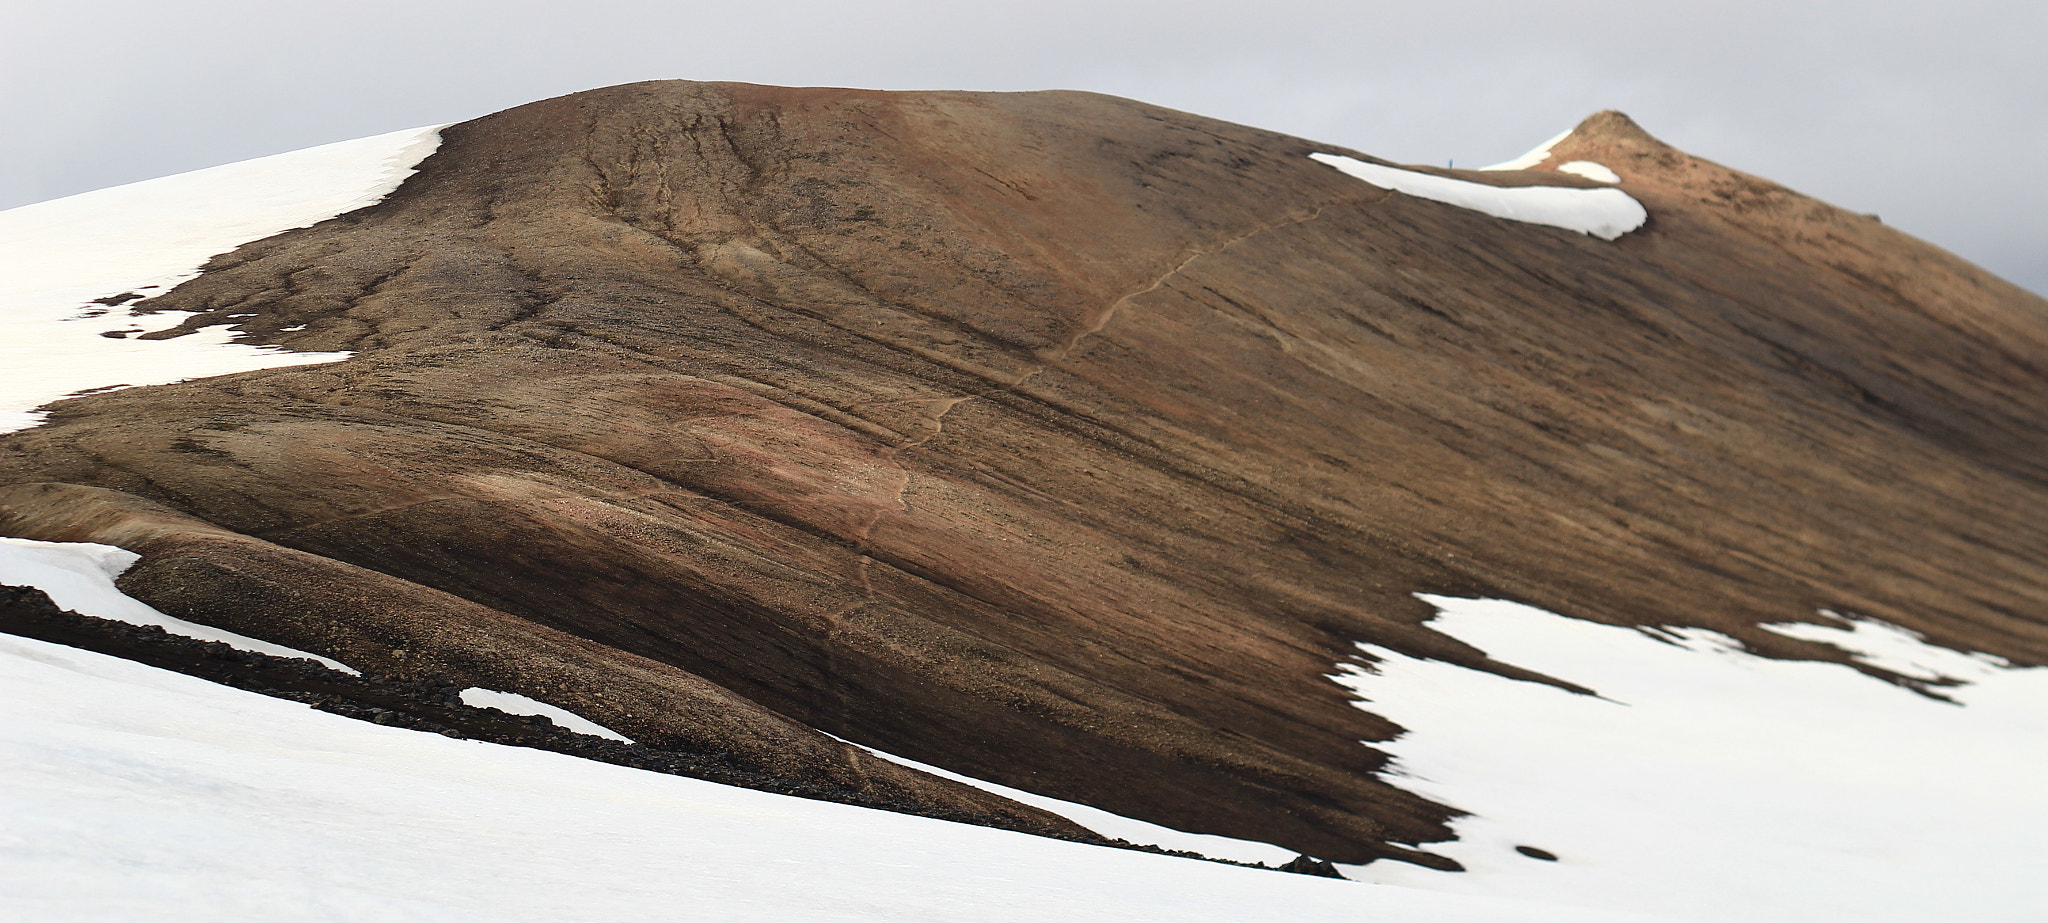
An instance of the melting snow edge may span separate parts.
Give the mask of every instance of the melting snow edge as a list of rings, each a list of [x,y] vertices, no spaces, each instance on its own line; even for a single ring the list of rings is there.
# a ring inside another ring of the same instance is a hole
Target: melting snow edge
[[[1476,211],[1498,218],[1561,228],[1612,241],[1646,223],[1648,215],[1641,203],[1617,188],[1591,189],[1549,186],[1500,187],[1368,163],[1347,156],[1317,152],[1308,156],[1373,186]]]

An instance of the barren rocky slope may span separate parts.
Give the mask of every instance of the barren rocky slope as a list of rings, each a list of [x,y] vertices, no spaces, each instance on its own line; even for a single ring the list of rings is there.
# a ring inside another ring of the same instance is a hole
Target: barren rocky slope
[[[161,609],[399,676],[437,673],[558,703],[641,739],[728,753],[773,772],[940,806],[1051,822],[1039,812],[871,759],[810,729],[999,782],[1190,830],[1265,840],[1328,859],[1433,858],[1410,847],[1446,837],[1452,812],[1374,776],[1395,726],[1355,707],[1325,674],[1359,642],[1522,675],[1426,627],[1417,591],[1506,597],[1605,623],[1711,626],[1775,656],[1840,658],[1840,652],[1754,628],[1828,608],[1883,618],[1953,646],[2048,663],[2047,303],[1877,222],[1667,148],[1615,113],[1588,119],[1547,162],[1604,162],[1650,213],[1649,224],[1612,242],[1384,192],[1306,158],[1330,146],[1086,93],[882,93],[664,81],[551,99],[449,128],[421,172],[381,204],[222,255],[204,276],[152,301],[298,349],[360,351],[352,361],[120,391],[65,402],[45,426],[0,438],[0,533],[122,545],[145,555],[122,587]],[[1542,169],[1464,178],[1584,186],[1591,181]]]

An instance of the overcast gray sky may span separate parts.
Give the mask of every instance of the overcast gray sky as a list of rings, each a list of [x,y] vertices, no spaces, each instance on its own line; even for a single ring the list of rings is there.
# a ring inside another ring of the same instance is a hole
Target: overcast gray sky
[[[645,79],[674,78],[903,89],[1092,89],[1349,146],[1397,161],[1478,165],[1508,159],[1601,108],[1620,108],[1678,147],[1883,219],[2041,293],[2048,284],[2048,2],[1691,2],[1413,2],[1053,0],[1001,5],[907,0],[831,3],[820,0],[500,0],[299,2],[295,0],[88,0],[33,4],[11,4],[0,52],[0,208],[399,128],[453,121],[581,89]]]

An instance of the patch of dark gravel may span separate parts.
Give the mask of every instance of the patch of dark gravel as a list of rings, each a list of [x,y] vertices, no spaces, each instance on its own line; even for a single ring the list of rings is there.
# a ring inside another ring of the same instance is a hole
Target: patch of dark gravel
[[[1342,878],[1331,863],[1303,856],[1279,867],[1235,861],[1114,838],[1081,836],[1012,819],[937,808],[774,776],[720,753],[667,750],[566,730],[543,716],[517,715],[461,702],[461,686],[438,674],[415,680],[370,674],[350,675],[310,659],[275,656],[170,633],[160,628],[83,615],[56,606],[40,588],[0,585],[0,632],[105,654],[256,693],[303,703],[317,710],[381,725],[505,745],[533,748],[628,767],[767,792],[928,817],[1095,845],[1247,867]]]

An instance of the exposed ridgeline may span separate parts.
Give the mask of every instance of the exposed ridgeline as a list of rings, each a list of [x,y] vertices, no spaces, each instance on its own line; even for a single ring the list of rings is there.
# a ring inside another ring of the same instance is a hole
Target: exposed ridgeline
[[[733,752],[766,770],[986,812],[1029,810],[864,757],[809,728],[1008,785],[1190,830],[1269,841],[1326,859],[1413,858],[1456,813],[1380,779],[1379,742],[1397,733],[1324,676],[1360,642],[1539,680],[1428,629],[1416,591],[1505,597],[1604,623],[1708,626],[1775,656],[1840,658],[1840,652],[1755,628],[1832,607],[2029,664],[2048,662],[2048,303],[1877,223],[1662,146],[1618,114],[1596,115],[1529,172],[1435,171],[1493,184],[1601,185],[1553,168],[1580,159],[1610,166],[1651,218],[1613,242],[1377,189],[1307,158],[1329,146],[1117,99],[1077,93],[887,93],[665,82],[578,93],[451,127],[419,173],[381,204],[242,247],[156,301],[297,349],[359,351],[356,359],[80,397],[0,447],[1,531],[34,539],[110,541],[145,555],[121,585],[158,608],[395,676],[434,673],[567,706],[639,740]]]

